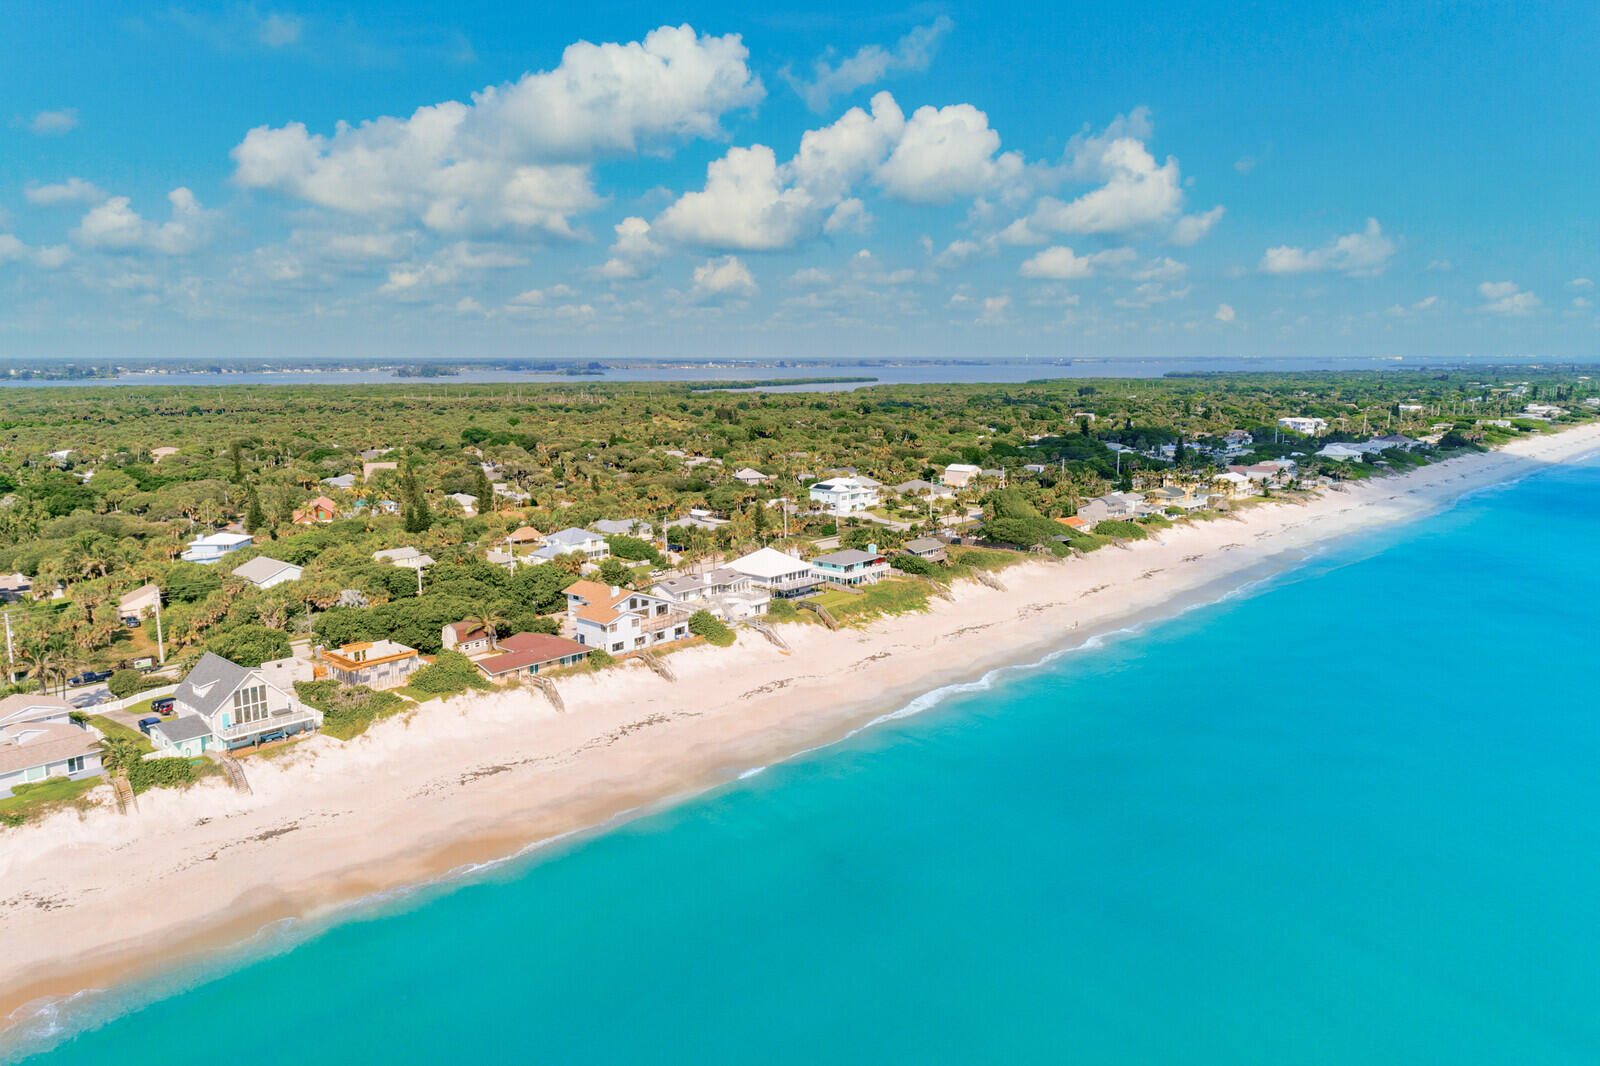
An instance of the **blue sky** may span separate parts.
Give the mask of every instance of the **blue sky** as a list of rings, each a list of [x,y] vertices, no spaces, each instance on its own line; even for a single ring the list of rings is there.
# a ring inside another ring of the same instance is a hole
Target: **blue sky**
[[[899,8],[596,5],[596,10],[472,4],[158,6],[104,1],[8,4],[0,81],[0,357],[363,355],[674,356],[1593,356],[1600,352],[1600,230],[1595,183],[1600,7],[1592,4],[923,4]]]

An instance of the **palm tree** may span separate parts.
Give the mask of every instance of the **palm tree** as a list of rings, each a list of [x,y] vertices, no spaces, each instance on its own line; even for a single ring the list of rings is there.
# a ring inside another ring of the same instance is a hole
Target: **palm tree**
[[[100,753],[102,765],[111,775],[124,775],[131,766],[139,761],[142,755],[140,744],[131,737],[119,736],[104,736],[96,745]]]
[[[489,635],[491,648],[497,647],[498,628],[507,623],[503,612],[491,605],[483,605],[474,613],[463,620],[477,627],[484,629]]]

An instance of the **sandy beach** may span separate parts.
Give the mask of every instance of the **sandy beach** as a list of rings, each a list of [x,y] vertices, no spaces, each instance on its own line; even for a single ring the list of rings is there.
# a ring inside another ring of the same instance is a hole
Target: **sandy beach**
[[[670,655],[673,683],[636,664],[559,681],[566,711],[558,714],[537,689],[513,690],[431,703],[347,743],[319,736],[278,757],[245,762],[253,794],[237,794],[216,777],[184,792],[155,790],[140,797],[137,814],[68,811],[0,838],[0,1028],[29,1017],[40,1001],[138,980],[177,960],[234,945],[275,919],[322,916],[345,903],[514,853],[535,843],[726,782],[741,772],[829,742],[931,691],[1041,656],[1137,619],[1165,613],[1226,589],[1284,556],[1342,536],[1424,516],[1468,492],[1600,449],[1600,425],[1588,425],[1295,502],[1269,502],[1224,519],[1161,531],[1159,538],[1070,560],[1029,562],[1001,572],[1002,591],[967,582],[928,610],[833,633],[817,625],[781,626],[790,653],[745,630],[732,649],[698,646]]]

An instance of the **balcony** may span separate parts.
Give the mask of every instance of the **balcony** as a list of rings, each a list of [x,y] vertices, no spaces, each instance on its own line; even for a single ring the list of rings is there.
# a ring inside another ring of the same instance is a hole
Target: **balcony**
[[[314,726],[320,723],[320,713],[301,704],[272,710],[266,718],[244,723],[238,723],[227,727],[213,726],[213,732],[221,741],[227,742],[246,738],[260,734],[292,729],[302,729],[308,724]]]

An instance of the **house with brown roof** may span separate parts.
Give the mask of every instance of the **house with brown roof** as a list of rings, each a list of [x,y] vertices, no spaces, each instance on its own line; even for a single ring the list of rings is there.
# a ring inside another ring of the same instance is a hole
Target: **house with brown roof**
[[[519,633],[500,642],[502,654],[479,660],[477,666],[490,680],[495,681],[521,676],[534,676],[542,671],[581,663],[592,650],[587,646],[562,637],[545,634]]]
[[[0,796],[8,796],[16,785],[40,782],[52,777],[81,778],[99,773],[102,768],[98,746],[99,734],[69,722],[53,721],[29,721],[0,727]]]
[[[670,641],[686,639],[691,635],[688,626],[689,613],[678,608],[666,597],[580,579],[565,590],[568,600],[567,625],[579,643],[591,648],[600,648],[612,654],[624,654],[647,649]]]
[[[531,546],[536,547],[544,542],[544,535],[534,527],[525,525],[508,534],[505,540],[507,546],[513,548]]]
[[[318,496],[299,509],[293,512],[292,519],[293,524],[309,525],[334,521],[338,516],[338,505],[326,496]]]
[[[461,621],[445,625],[442,630],[441,643],[444,650],[452,650],[468,656],[486,653],[495,648],[495,637],[492,630],[478,622],[470,621]]]

